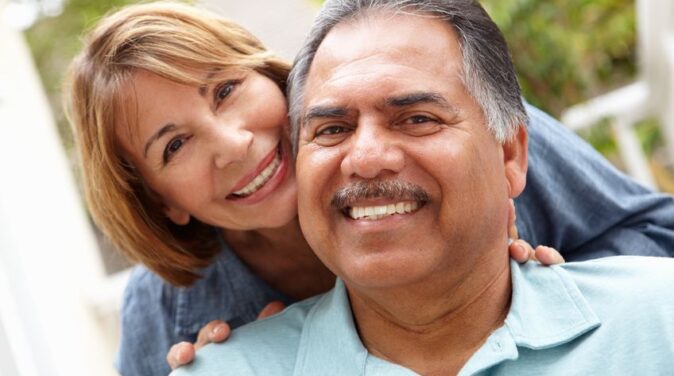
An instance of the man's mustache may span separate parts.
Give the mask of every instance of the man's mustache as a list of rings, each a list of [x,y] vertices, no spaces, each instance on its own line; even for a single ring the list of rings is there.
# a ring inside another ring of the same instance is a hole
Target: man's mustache
[[[394,201],[407,201],[426,202],[430,200],[430,196],[424,189],[417,185],[409,182],[397,180],[375,180],[373,181],[358,181],[337,190],[334,195],[331,201],[331,206],[339,210],[353,206],[357,201],[365,199],[373,199],[382,198]]]

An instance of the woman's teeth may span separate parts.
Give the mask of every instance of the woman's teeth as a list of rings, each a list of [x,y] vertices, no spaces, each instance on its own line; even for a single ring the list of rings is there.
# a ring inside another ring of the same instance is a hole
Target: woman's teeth
[[[376,220],[389,215],[410,213],[415,211],[419,208],[419,204],[416,202],[397,202],[399,203],[378,206],[358,207],[351,207],[348,211],[350,217],[355,220],[361,219],[372,220]]]
[[[242,197],[248,196],[254,193],[260,189],[273,175],[281,164],[281,157],[280,153],[277,153],[273,161],[256,177],[247,185],[239,191],[233,192],[233,194]]]

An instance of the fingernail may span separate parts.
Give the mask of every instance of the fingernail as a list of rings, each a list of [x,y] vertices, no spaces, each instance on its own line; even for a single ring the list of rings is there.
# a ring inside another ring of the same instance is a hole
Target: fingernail
[[[189,356],[188,355],[188,351],[185,349],[180,349],[177,356],[178,360],[180,363],[184,363],[188,360]]]
[[[512,245],[513,241],[514,241],[512,237],[511,239],[509,236],[508,241],[508,246]]]
[[[218,336],[218,335],[223,333],[225,329],[225,326],[221,324],[219,325],[217,325],[214,329],[213,327],[212,334],[214,336]]]

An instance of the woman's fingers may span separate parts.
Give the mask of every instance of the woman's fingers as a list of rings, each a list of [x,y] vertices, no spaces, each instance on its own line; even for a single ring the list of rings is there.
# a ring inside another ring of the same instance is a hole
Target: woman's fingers
[[[561,264],[565,262],[565,261],[561,254],[555,249],[550,247],[544,246],[538,246],[534,252],[534,257],[540,262],[545,265],[550,265]]]
[[[220,320],[215,320],[210,322],[201,329],[198,334],[196,343],[183,342],[173,345],[170,349],[166,359],[172,369],[174,369],[193,361],[197,350],[209,343],[217,343],[222,342],[228,338],[231,331],[228,324]]]
[[[258,315],[257,319],[263,319],[273,315],[282,311],[286,308],[285,304],[279,301],[272,301],[263,308]]]
[[[223,341],[229,337],[231,331],[228,324],[220,320],[215,320],[210,322],[200,330],[197,339],[196,343],[194,344],[195,350],[198,350],[202,347],[209,343],[218,343]]]
[[[514,202],[514,200],[510,199],[509,217],[508,224],[508,235],[510,239],[514,240],[519,239],[518,231],[516,225],[516,212]]]
[[[565,263],[565,260],[557,250],[551,247],[543,246],[539,246],[534,250],[528,242],[519,239],[512,242],[509,246],[510,257],[520,263],[524,263],[530,260],[536,260],[545,265],[553,265]]]
[[[534,255],[534,251],[530,245],[526,242],[522,240],[518,239],[513,241],[509,246],[509,252],[511,258],[520,263],[524,263],[530,260],[535,260]]]
[[[172,369],[175,369],[183,365],[190,363],[194,359],[195,353],[194,344],[187,342],[180,342],[180,343],[173,345],[170,349],[167,355],[166,359]]]

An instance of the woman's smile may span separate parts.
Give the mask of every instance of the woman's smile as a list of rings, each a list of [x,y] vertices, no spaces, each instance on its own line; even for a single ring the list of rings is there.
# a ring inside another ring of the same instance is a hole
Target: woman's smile
[[[237,202],[249,204],[256,203],[262,200],[280,184],[284,181],[287,175],[289,160],[288,156],[281,142],[259,163],[255,169],[240,180],[234,187],[231,192],[226,198]]]

